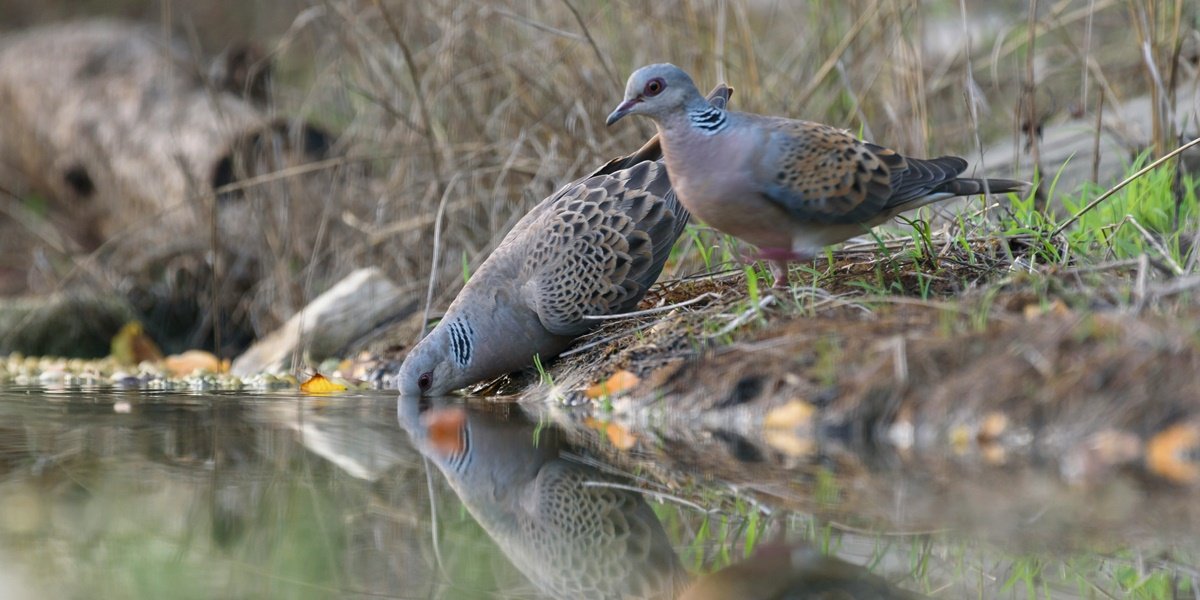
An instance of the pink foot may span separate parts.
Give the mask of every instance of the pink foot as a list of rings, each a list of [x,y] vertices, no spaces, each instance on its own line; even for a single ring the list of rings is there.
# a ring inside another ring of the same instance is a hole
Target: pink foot
[[[773,261],[769,263],[771,272],[773,276],[774,280],[772,288],[778,290],[785,290],[789,288],[789,274],[787,261]]]
[[[761,248],[754,258],[758,260],[764,260],[768,262],[774,279],[773,289],[789,289],[788,263],[794,261],[803,262],[810,261],[813,256],[809,253],[793,250],[789,248]]]

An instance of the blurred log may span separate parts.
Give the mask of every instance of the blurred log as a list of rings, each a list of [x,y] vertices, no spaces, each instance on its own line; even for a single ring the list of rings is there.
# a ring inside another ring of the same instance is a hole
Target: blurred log
[[[33,191],[71,211],[86,248],[120,231],[124,215],[163,211],[164,220],[205,221],[206,204],[195,199],[220,186],[259,172],[262,165],[240,154],[274,136],[287,147],[308,153],[322,153],[329,142],[321,131],[301,123],[291,123],[271,117],[264,107],[267,69],[257,66],[260,54],[249,46],[227,52],[209,67],[178,42],[162,38],[153,28],[110,21],[93,21],[27,30],[0,41],[0,134],[0,160]]]
[[[263,271],[262,238],[297,239],[292,231],[273,232],[250,199],[300,199],[327,196],[327,188],[289,180],[292,188],[307,186],[304,195],[282,189],[284,182],[213,196],[222,187],[327,156],[332,139],[321,130],[304,122],[278,118],[267,104],[271,73],[264,53],[252,44],[235,45],[210,63],[155,27],[113,21],[87,21],[30,29],[0,38],[0,242],[0,293],[11,295],[80,284],[76,256],[101,249],[88,264],[86,287],[123,291],[151,331],[170,332],[163,341],[168,352],[212,343],[213,321],[221,325],[224,353],[239,349],[253,336],[253,323],[274,328],[273,313],[253,314],[246,306]],[[288,202],[286,221],[305,223],[305,214],[293,210],[304,202]],[[218,214],[216,239],[210,234],[214,211]],[[308,248],[295,244],[306,261],[312,254]],[[295,263],[297,256],[271,257]]]

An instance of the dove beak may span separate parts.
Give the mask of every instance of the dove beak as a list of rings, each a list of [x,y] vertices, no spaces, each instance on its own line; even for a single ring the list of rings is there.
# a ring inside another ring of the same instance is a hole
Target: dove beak
[[[607,118],[605,126],[610,126],[631,112],[636,105],[642,102],[641,97],[637,97],[623,101]]]

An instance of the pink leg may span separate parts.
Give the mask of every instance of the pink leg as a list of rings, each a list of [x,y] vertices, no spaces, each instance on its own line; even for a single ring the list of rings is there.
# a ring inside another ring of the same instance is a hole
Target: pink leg
[[[789,285],[788,261],[770,261],[770,269],[774,279],[772,289],[788,289]]]
[[[807,253],[795,251],[787,248],[761,248],[755,258],[768,261],[774,280],[773,289],[787,289],[789,285],[788,263],[792,261],[808,261],[813,257]]]

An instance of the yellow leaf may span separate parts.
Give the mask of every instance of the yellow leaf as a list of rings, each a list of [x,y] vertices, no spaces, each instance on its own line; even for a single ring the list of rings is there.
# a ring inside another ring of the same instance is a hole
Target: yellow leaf
[[[812,437],[795,435],[795,432],[776,429],[768,429],[763,432],[763,439],[768,445],[789,457],[803,457],[810,456],[816,451],[816,445]]]
[[[145,361],[155,362],[163,359],[161,352],[155,343],[144,331],[142,324],[136,320],[125,324],[113,338],[110,345],[112,355],[118,363],[126,365],[135,365]]]
[[[623,369],[616,372],[605,381],[588,387],[584,394],[590,399],[595,399],[620,394],[634,388],[640,382],[640,378],[632,372]]]
[[[964,454],[970,449],[971,441],[971,430],[965,425],[959,424],[952,427],[949,432],[949,439],[952,449],[958,454]]]
[[[211,353],[203,350],[189,350],[180,354],[168,356],[164,361],[167,369],[173,376],[180,377],[188,375],[198,370],[213,373],[223,372],[224,363]]]
[[[316,394],[325,394],[347,390],[346,386],[330,380],[319,373],[315,373],[309,379],[300,385],[301,392]]]
[[[814,406],[802,400],[792,400],[785,404],[770,410],[764,418],[763,429],[794,429],[808,424],[816,410]]]

